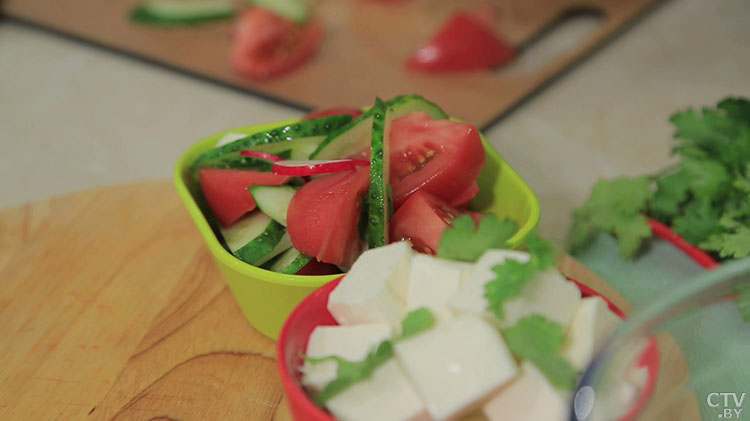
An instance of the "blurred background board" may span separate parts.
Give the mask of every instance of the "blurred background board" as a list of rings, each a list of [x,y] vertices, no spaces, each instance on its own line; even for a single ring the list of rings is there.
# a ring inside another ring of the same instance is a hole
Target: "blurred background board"
[[[326,33],[317,56],[298,70],[269,81],[253,81],[237,75],[229,65],[231,21],[191,26],[165,27],[146,26],[128,21],[128,13],[139,0],[6,0],[1,3],[3,14],[176,69],[275,100],[305,108],[335,105],[368,105],[376,95],[389,97],[399,93],[417,92],[440,104],[451,114],[483,128],[622,29],[658,0],[593,0],[586,2],[585,9],[577,0],[407,0],[392,4],[368,0],[318,0],[314,14],[324,24]],[[409,72],[402,66],[407,56],[429,38],[453,11],[482,5],[489,1],[494,5],[498,15],[497,32],[520,48],[522,61],[527,47],[565,17],[579,13],[599,16],[598,24],[574,44],[532,68],[514,68],[453,74],[424,74]]]

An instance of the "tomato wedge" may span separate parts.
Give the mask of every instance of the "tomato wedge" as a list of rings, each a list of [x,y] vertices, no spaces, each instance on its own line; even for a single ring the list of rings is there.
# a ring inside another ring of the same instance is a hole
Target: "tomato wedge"
[[[267,9],[258,6],[248,8],[240,15],[237,21],[231,60],[232,66],[242,75],[258,79],[267,79],[294,70],[313,56],[317,50],[323,33],[322,27],[318,22],[312,21],[301,25],[282,17]]]
[[[434,255],[437,250],[443,230],[450,225],[455,217],[462,213],[444,201],[428,193],[421,191],[417,191],[396,211],[391,219],[389,227],[391,242],[405,240],[410,242],[415,250]]]
[[[306,120],[316,118],[333,115],[337,115],[348,114],[352,115],[352,118],[355,118],[362,114],[362,110],[361,109],[346,107],[333,107],[329,108],[326,108],[315,110],[309,113],[302,117],[302,120]]]
[[[355,170],[336,173],[319,177],[308,182],[294,194],[287,211],[287,227],[293,246],[301,252],[315,258],[319,261],[345,267],[349,267],[360,251],[360,242],[358,236],[358,226],[363,198],[369,185],[369,167],[360,167]]]
[[[390,132],[390,181],[396,209],[412,194],[418,190],[423,190],[449,203],[471,186],[481,171],[485,158],[485,152],[476,128],[468,124],[446,120],[431,120],[425,112],[414,112],[392,121]]]
[[[256,207],[255,202],[246,188],[254,184],[265,185],[278,185],[285,184],[290,177],[260,171],[203,168],[198,170],[201,188],[204,196],[213,213],[223,226],[229,226],[243,215]]]
[[[478,194],[480,189],[478,182],[474,181],[461,193],[453,198],[450,202],[451,205],[455,207],[460,207],[466,204]]]
[[[406,63],[408,69],[417,71],[430,72],[445,72],[492,68],[503,64],[514,58],[516,53],[512,45],[495,34],[492,29],[487,23],[492,18],[486,17],[480,17],[477,13],[457,12],[451,16],[428,42],[416,50]]]

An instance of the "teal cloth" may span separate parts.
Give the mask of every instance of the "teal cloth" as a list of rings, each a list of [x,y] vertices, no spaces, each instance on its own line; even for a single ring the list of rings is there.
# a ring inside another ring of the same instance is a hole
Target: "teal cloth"
[[[743,405],[742,418],[750,418],[750,324],[744,323],[733,300],[712,305],[671,320],[664,327],[676,340],[684,354],[690,371],[689,387],[695,392],[704,420],[718,420],[721,408],[711,408],[706,401],[708,394],[715,392],[748,392]],[[706,270],[693,261],[670,243],[660,239],[653,239],[643,254],[629,262],[619,256],[616,242],[613,237],[602,234],[587,248],[574,256],[614,288],[633,305],[635,311],[648,305],[651,301],[663,299],[668,296],[670,289]]]

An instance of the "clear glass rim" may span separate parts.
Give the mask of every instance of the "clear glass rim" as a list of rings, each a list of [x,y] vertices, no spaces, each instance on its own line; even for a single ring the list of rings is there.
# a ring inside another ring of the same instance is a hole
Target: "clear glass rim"
[[[728,292],[743,282],[750,282],[750,257],[722,264],[716,269],[707,270],[678,286],[668,293],[650,303],[629,316],[598,354],[594,358],[584,371],[574,391],[570,406],[569,419],[573,421],[579,421],[575,409],[576,398],[578,391],[585,387],[593,384],[601,366],[605,365],[617,352],[622,346],[650,334],[656,327],[661,325],[670,318],[708,300],[713,301],[722,293]]]

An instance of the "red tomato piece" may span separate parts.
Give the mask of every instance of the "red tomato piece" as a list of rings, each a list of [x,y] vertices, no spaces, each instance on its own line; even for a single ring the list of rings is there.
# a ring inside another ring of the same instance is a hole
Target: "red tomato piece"
[[[458,195],[454,197],[450,204],[455,207],[460,207],[466,204],[474,198],[479,192],[480,188],[477,182],[473,181],[464,191]]]
[[[312,57],[317,50],[323,33],[322,27],[318,22],[312,21],[301,25],[284,18],[269,10],[261,7],[249,7],[238,18],[234,35],[234,43],[231,58],[232,66],[242,75],[259,79],[271,78],[295,69]]]
[[[432,38],[409,57],[406,63],[407,67],[412,70],[428,72],[444,72],[491,68],[501,65],[513,59],[516,53],[512,45],[495,34],[491,27],[486,24],[489,18],[479,17],[476,13],[456,12],[444,23]]]
[[[294,247],[302,253],[315,257],[318,261],[348,267],[357,256],[360,250],[360,242],[358,236],[358,225],[363,198],[369,185],[369,167],[359,167],[355,170],[331,174],[316,178],[307,183],[296,192],[289,205],[287,212],[287,229]]]
[[[285,184],[291,177],[276,175],[272,173],[252,170],[240,170],[203,168],[199,172],[200,185],[205,198],[214,215],[223,226],[228,226],[256,207],[255,202],[246,188],[254,184],[267,185],[278,185]]]
[[[327,116],[336,115],[350,114],[354,119],[363,113],[361,109],[346,107],[332,107],[328,108],[318,109],[311,112],[302,117],[302,120],[306,120],[316,118]]]
[[[473,125],[447,120],[431,120],[425,112],[414,112],[392,121],[390,132],[390,182],[396,209],[412,194],[418,190],[424,190],[449,203],[466,190],[474,182],[481,170],[485,159],[485,152],[477,130]]]
[[[462,213],[444,201],[424,191],[417,191],[394,213],[389,226],[391,241],[408,240],[415,250],[425,253],[434,254],[437,250],[443,230],[451,224],[453,219]]]

